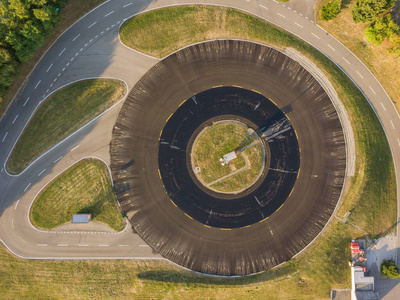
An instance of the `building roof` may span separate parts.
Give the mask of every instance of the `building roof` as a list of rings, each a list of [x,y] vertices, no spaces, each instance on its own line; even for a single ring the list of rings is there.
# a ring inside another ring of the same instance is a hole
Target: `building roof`
[[[228,163],[230,163],[228,162],[237,158],[237,156],[235,152],[236,151],[233,151],[229,153],[223,156],[223,157],[227,164]]]

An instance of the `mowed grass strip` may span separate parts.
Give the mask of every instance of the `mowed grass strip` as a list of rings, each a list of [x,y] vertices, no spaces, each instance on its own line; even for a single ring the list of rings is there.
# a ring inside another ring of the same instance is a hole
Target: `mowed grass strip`
[[[124,83],[118,80],[102,79],[80,81],[70,85],[56,92],[47,99],[38,109],[32,117],[14,148],[7,162],[7,171],[13,174],[17,174],[21,172],[31,163],[43,153],[71,134],[122,98],[126,92],[126,88]]]
[[[103,162],[93,159],[85,159],[80,161],[64,172],[50,183],[38,196],[32,206],[30,213],[30,217],[33,225],[39,228],[46,229],[51,229],[63,224],[72,221],[72,214],[85,213],[91,213],[93,221],[97,221],[105,224],[117,231],[123,230],[126,224],[118,205],[113,190],[110,177],[106,166]]]

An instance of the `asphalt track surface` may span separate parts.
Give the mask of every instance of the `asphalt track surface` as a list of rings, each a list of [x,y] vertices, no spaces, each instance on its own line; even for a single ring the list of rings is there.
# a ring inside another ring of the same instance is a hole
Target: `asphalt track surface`
[[[118,28],[124,20],[138,13],[166,6],[200,2],[196,1],[167,0],[153,1],[112,0],[107,1],[74,24],[55,42],[37,65],[5,114],[0,120],[0,211],[0,239],[13,253],[21,257],[42,259],[47,258],[150,258],[161,257],[147,248],[134,231],[127,230],[119,235],[111,235],[80,232],[41,232],[31,227],[27,217],[30,206],[37,192],[62,171],[81,158],[88,156],[102,157],[109,164],[109,144],[111,133],[118,111],[117,106],[49,151],[35,162],[23,173],[17,176],[8,175],[4,168],[8,156],[24,127],[40,102],[57,89],[64,85],[80,79],[95,77],[112,77],[124,80],[130,89],[158,60],[130,50],[123,46],[118,39]],[[381,121],[391,148],[397,175],[400,162],[400,118],[389,97],[372,73],[345,47],[313,22],[309,15],[304,15],[299,8],[290,8],[291,3],[282,4],[267,0],[255,1],[231,0],[229,6],[247,11],[264,19],[298,36],[322,52],[344,70],[366,96]],[[214,0],[201,2],[200,4],[227,5],[227,1]],[[399,183],[400,178],[396,175],[396,182]],[[292,119],[289,111],[288,116]]]
[[[271,48],[248,42],[224,40],[202,43],[184,49],[168,57],[149,70],[135,86],[125,101],[115,126],[111,147],[111,168],[120,204],[134,228],[149,245],[164,257],[187,268],[204,273],[222,275],[242,275],[256,273],[273,267],[289,259],[312,241],[322,229],[332,214],[340,197],[345,174],[346,162],[344,138],[338,116],[328,96],[318,82],[300,65],[282,53]],[[199,126],[208,119],[223,115],[235,115],[250,120],[260,128],[270,128],[286,116],[290,111],[292,128],[268,142],[271,152],[271,165],[265,180],[252,192],[234,199],[227,199],[206,193],[194,183],[187,169],[187,149],[190,138]],[[267,96],[271,101],[254,96],[258,93]]]

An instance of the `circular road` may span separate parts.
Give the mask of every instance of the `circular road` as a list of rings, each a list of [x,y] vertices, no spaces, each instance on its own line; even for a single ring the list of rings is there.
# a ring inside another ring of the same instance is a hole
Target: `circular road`
[[[317,81],[299,64],[275,49],[250,42],[231,40],[219,40],[194,45],[168,56],[147,72],[132,90],[122,108],[114,128],[111,146],[111,168],[118,199],[134,230],[156,251],[166,258],[182,266],[202,273],[222,275],[243,275],[263,271],[288,260],[310,243],[323,228],[333,212],[341,194],[345,173],[345,142],[339,118],[327,94]],[[264,138],[271,150],[271,161],[261,182],[233,198],[204,191],[193,181],[188,169],[186,147],[197,128],[208,119],[226,115],[234,116],[254,123],[265,134]],[[277,126],[282,131],[273,137],[270,131]]]

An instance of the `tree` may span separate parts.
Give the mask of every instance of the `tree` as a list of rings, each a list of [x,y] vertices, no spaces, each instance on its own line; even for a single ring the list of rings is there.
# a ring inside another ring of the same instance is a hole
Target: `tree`
[[[337,16],[341,9],[342,0],[334,0],[329,2],[321,8],[321,19],[324,21],[332,20],[333,19]]]
[[[353,20],[356,22],[366,22],[371,21],[385,9],[389,4],[389,0],[357,0],[357,1],[352,11]]]
[[[366,29],[365,34],[368,40],[373,43],[379,45],[383,42],[385,38],[389,38],[394,34],[400,30],[399,26],[395,23],[390,13],[382,17],[377,17],[374,23],[372,24]]]
[[[400,276],[399,271],[399,269],[395,266],[395,262],[392,260],[388,260],[390,261],[384,261],[381,266],[381,274],[383,277],[387,276],[392,279],[396,279]]]

